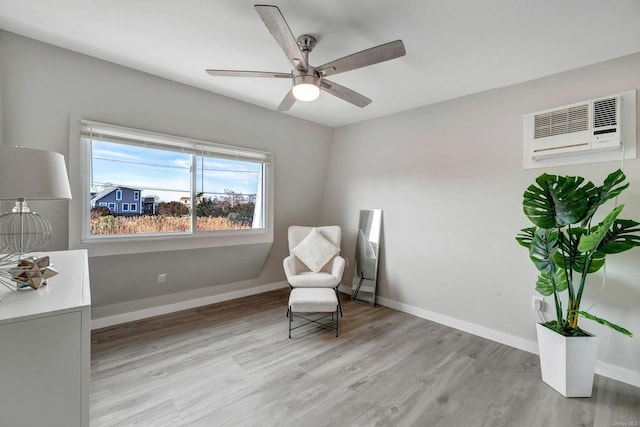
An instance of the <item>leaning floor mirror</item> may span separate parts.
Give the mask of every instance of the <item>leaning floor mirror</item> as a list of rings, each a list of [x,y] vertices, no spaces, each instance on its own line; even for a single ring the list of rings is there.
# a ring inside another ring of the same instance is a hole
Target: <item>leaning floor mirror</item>
[[[376,295],[377,276],[380,242],[382,219],[382,210],[378,209],[371,210],[361,210],[360,213],[356,244],[355,260],[352,287],[352,299],[362,303],[374,306]]]

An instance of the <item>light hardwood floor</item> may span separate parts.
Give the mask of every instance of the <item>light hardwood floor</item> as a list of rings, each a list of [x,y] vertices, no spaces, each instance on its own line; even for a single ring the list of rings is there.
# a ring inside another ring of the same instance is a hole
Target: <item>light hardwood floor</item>
[[[537,356],[384,307],[371,308],[351,301],[343,294],[344,313],[338,339],[334,332],[306,327],[294,331],[293,339],[288,339],[286,312],[288,290],[280,290],[100,330],[92,332],[91,417],[92,426],[366,426],[603,426],[640,426],[640,389],[596,375],[593,397],[568,400],[541,382]]]

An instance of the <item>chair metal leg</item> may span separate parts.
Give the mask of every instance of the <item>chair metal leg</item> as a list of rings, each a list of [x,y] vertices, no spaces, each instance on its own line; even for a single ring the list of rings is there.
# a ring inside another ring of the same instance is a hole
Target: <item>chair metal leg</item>
[[[343,316],[342,307],[340,298],[338,288],[341,285],[339,285],[333,290],[335,291],[338,302],[339,312],[340,310],[340,315]]]
[[[293,290],[293,288],[289,283],[290,293],[291,295],[291,291]],[[288,306],[286,317],[289,317],[289,308]]]

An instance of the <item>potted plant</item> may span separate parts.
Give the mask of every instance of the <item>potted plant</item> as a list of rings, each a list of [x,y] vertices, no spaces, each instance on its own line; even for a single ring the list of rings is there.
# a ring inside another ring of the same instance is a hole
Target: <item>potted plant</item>
[[[525,191],[523,197],[523,211],[535,226],[522,229],[516,237],[517,242],[528,249],[530,258],[539,272],[535,289],[544,296],[552,296],[555,309],[555,319],[537,326],[538,340],[543,381],[567,397],[591,397],[597,350],[597,338],[579,327],[579,318],[588,318],[632,338],[632,333],[626,329],[581,309],[581,303],[588,275],[604,267],[606,255],[623,252],[640,245],[640,223],[630,220],[617,219],[624,205],[617,206],[597,224],[592,223],[598,208],[606,202],[615,198],[629,186],[623,171],[617,170],[609,175],[599,187],[581,177],[542,174]]]

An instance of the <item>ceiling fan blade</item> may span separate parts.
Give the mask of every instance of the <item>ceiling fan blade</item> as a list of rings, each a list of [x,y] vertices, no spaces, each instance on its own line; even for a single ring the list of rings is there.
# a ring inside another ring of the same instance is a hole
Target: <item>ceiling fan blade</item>
[[[290,73],[269,72],[255,71],[248,71],[226,70],[219,70],[207,69],[206,71],[209,75],[214,76],[237,77],[257,77],[280,78],[292,78],[292,74]]]
[[[329,76],[375,64],[400,57],[405,55],[406,51],[402,40],[398,40],[381,45],[352,54],[325,64],[315,69],[321,77]]]
[[[333,82],[323,79],[322,79],[320,87],[327,92],[350,103],[359,107],[363,108],[372,102],[372,100],[350,89]]]
[[[269,5],[255,5],[254,8],[260,16],[274,38],[284,51],[287,57],[296,69],[301,68],[306,70],[308,66],[307,62],[301,50],[284,17],[278,7]]]
[[[296,101],[296,99],[293,94],[293,90],[290,90],[281,102],[279,106],[277,107],[277,111],[287,111],[293,106]]]

